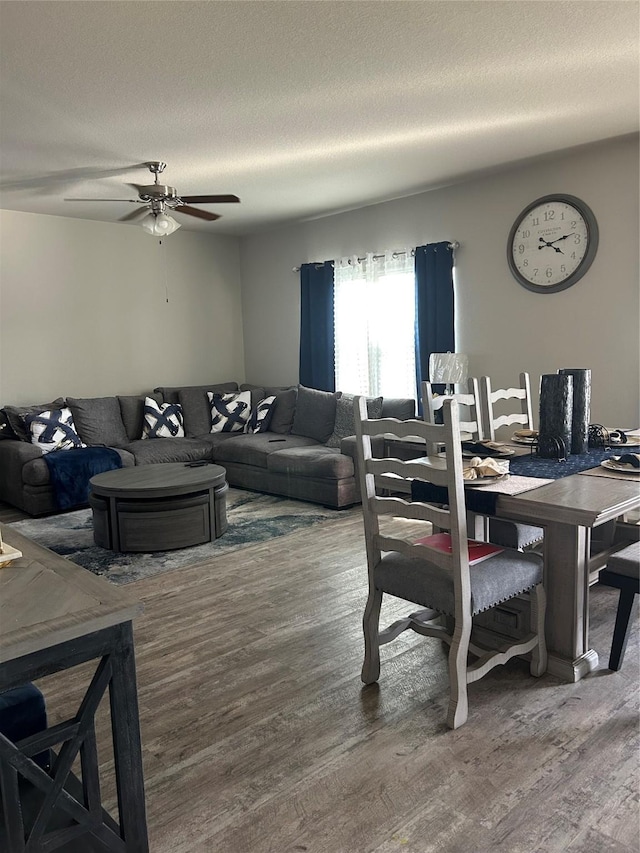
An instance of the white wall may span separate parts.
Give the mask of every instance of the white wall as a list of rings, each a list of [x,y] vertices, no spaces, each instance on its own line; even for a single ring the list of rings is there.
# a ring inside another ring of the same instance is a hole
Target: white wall
[[[140,227],[0,210],[0,402],[18,404],[45,402],[57,396],[96,396],[144,392],[158,385],[189,384],[244,378],[238,239],[179,230],[160,244]]]
[[[472,375],[490,375],[495,387],[516,383],[519,371],[528,370],[535,385],[541,375],[567,366],[592,368],[592,420],[612,426],[637,426],[639,422],[639,289],[638,136],[568,151],[554,157],[434,191],[244,238],[241,245],[242,297],[247,381],[272,384],[292,383],[298,380],[299,314],[299,276],[291,270],[302,262],[319,261],[367,251],[383,251],[444,240],[457,240],[462,244],[456,255],[457,349],[469,354]],[[558,191],[575,195],[592,207],[599,225],[600,243],[594,263],[583,279],[567,290],[554,294],[536,294],[520,286],[510,273],[506,259],[506,244],[510,228],[520,211],[538,197]]]

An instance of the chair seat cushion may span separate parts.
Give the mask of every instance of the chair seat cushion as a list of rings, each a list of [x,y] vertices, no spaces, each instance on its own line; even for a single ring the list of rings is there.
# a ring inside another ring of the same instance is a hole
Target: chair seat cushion
[[[640,577],[640,541],[631,543],[616,553],[608,559],[607,568],[608,571],[634,578]]]
[[[394,552],[386,553],[374,569],[374,584],[384,592],[452,616],[455,612],[453,578],[450,572],[428,561]],[[538,555],[508,550],[470,567],[471,591],[471,613],[475,615],[532,588],[542,582],[543,562]]]
[[[495,544],[508,548],[520,550],[543,539],[544,533],[543,528],[510,521],[497,518],[489,518],[489,541]]]

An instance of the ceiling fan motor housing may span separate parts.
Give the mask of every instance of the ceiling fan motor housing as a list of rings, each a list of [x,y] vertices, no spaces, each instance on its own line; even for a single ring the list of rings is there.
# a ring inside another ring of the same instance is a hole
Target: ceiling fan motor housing
[[[152,185],[139,185],[138,188],[140,199],[144,201],[159,200],[169,200],[178,198],[177,190],[173,187],[159,184],[154,184]]]

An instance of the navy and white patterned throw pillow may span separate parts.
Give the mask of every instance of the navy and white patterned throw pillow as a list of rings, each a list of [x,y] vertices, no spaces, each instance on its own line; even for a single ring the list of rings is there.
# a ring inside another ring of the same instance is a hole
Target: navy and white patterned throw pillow
[[[184,430],[182,408],[180,404],[174,403],[158,404],[152,397],[146,397],[144,407],[143,438],[167,438],[184,437]]]
[[[222,432],[244,432],[251,414],[251,391],[223,394],[207,392],[211,408],[211,433]]]
[[[63,408],[41,411],[43,412],[27,415],[24,419],[27,428],[31,436],[31,442],[39,447],[44,454],[54,451],[86,447],[77,434],[70,408]]]
[[[252,411],[248,422],[246,431],[249,433],[258,433],[267,431],[270,423],[276,398],[275,396],[268,396],[259,401]]]

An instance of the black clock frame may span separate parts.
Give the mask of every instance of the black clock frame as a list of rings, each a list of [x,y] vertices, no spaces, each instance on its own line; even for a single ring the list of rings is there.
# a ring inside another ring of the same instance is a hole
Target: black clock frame
[[[530,203],[520,214],[516,219],[510,231],[507,246],[507,256],[508,264],[512,274],[523,287],[537,293],[554,293],[567,289],[583,277],[590,267],[595,257],[599,240],[599,231],[596,219],[590,207],[582,200],[572,195],[559,193],[543,196]],[[587,251],[579,265],[565,280],[554,285],[547,286],[534,284],[524,277],[517,268],[514,261],[512,251],[514,237],[521,225],[523,220],[533,208],[545,203],[558,201],[568,204],[577,210],[585,221],[587,228]]]

